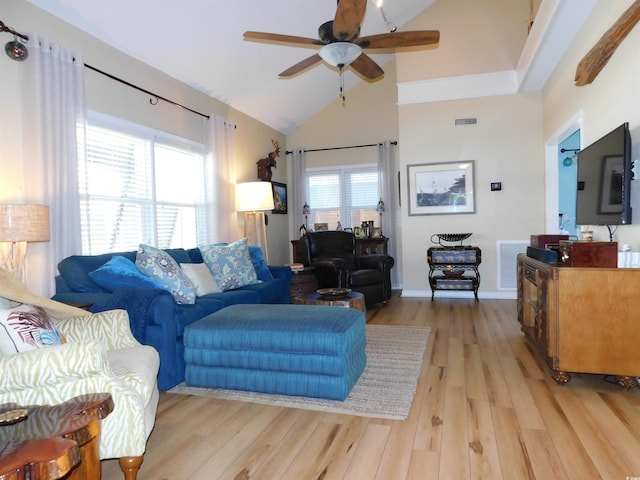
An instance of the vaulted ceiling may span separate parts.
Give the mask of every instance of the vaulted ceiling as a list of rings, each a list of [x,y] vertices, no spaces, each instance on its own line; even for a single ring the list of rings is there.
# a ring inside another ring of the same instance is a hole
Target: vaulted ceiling
[[[287,134],[339,97],[339,76],[335,67],[320,64],[290,79],[277,78],[280,72],[315,53],[317,49],[243,40],[243,33],[248,30],[317,38],[318,26],[334,17],[336,6],[335,0],[53,0],[28,0],[28,1],[123,52]],[[382,12],[369,0],[361,32],[362,36],[389,32],[385,18],[402,30],[434,29],[441,32],[439,49],[416,49],[405,56],[404,67],[397,72],[405,81],[515,69],[526,41],[531,12],[537,9],[541,0],[385,0]],[[347,89],[364,80],[347,68],[344,78]],[[384,69],[386,63],[395,60],[392,53],[370,55]],[[84,57],[86,62],[99,67],[99,60]],[[570,3],[582,0],[563,0]]]

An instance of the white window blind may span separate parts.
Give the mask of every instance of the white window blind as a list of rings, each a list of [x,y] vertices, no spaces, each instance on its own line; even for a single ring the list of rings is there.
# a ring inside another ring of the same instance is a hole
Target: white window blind
[[[87,128],[87,151],[86,162],[79,165],[80,200],[83,254],[94,254],[137,249],[140,242],[161,248],[188,247],[197,245],[199,218],[203,218],[202,213],[204,192],[203,157],[201,152],[187,144],[183,145],[176,144],[173,138],[164,141],[153,133],[127,132],[125,127],[119,129],[92,124]]]
[[[307,175],[309,198],[309,204],[311,209],[310,224],[312,228],[314,223],[327,223],[329,229],[335,229],[339,219],[343,228],[358,226],[364,221],[377,219],[376,207],[379,199],[378,182],[378,174],[375,166],[368,165],[360,167],[345,167],[334,169],[307,169]]]

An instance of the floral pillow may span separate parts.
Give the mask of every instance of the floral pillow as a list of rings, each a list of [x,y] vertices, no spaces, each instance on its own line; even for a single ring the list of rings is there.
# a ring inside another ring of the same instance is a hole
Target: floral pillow
[[[203,259],[220,288],[224,291],[233,289],[257,283],[257,275],[250,256],[247,244],[247,237],[227,245],[212,245],[200,247]]]
[[[140,244],[138,250],[135,264],[141,272],[152,279],[159,284],[165,289],[170,292],[177,304],[194,304],[196,296],[194,285],[188,277],[183,272],[178,264],[169,254],[162,250],[148,245]]]
[[[22,304],[16,307],[8,309],[0,309],[0,354],[6,355],[38,349],[63,343],[62,335],[57,330],[51,321],[47,313],[41,308],[33,305]]]

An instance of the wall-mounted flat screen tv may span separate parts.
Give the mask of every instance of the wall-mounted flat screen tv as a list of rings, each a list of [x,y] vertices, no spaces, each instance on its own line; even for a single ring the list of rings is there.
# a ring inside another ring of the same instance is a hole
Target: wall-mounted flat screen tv
[[[630,203],[630,184],[633,175],[631,157],[631,139],[627,122],[582,150],[578,154],[578,183],[576,224],[581,225],[611,225],[632,224],[632,211]]]

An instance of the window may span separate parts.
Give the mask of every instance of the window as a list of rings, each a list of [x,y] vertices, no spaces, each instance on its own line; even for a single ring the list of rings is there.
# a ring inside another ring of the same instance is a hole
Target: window
[[[165,134],[115,120],[105,120],[101,118],[91,119],[87,131],[87,149],[86,162],[79,165],[82,248],[84,254],[94,254],[137,249],[140,242],[163,248],[189,247],[198,245],[198,232],[202,230],[204,201],[204,166],[203,147]]]
[[[371,165],[364,166],[335,168],[329,169],[307,169],[307,175],[309,198],[309,204],[311,208],[310,227],[313,228],[313,223],[327,223],[330,230],[335,228],[339,219],[343,228],[358,226],[364,221],[377,219],[376,207],[379,199],[377,167]]]

